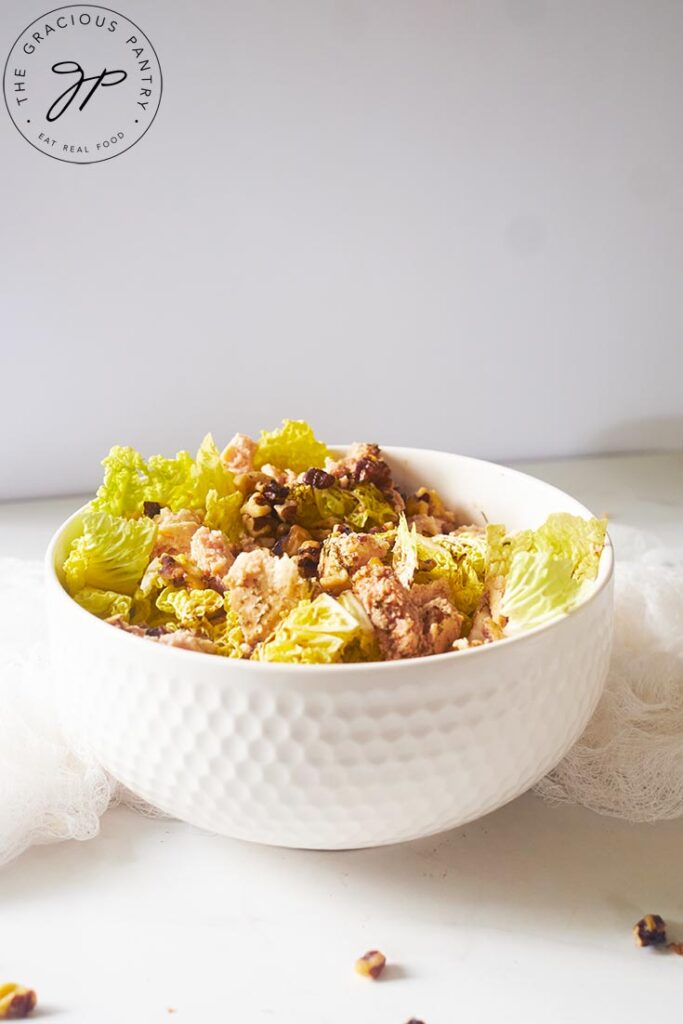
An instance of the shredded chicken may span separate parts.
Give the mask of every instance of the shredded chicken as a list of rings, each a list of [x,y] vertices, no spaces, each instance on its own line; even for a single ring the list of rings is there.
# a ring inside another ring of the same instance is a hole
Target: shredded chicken
[[[184,628],[169,630],[164,626],[150,627],[142,627],[128,623],[119,615],[105,620],[110,624],[124,631],[159,643],[168,646],[208,653],[216,653],[216,645],[210,640]]]
[[[127,632],[137,636],[147,636],[147,630],[139,626],[128,623],[121,615],[116,615],[106,619],[107,623],[125,632]]]
[[[211,640],[200,636],[187,629],[178,629],[174,631],[161,633],[157,636],[150,637],[162,645],[207,653],[216,653],[216,646]]]
[[[409,527],[415,526],[418,533],[425,536],[431,537],[450,532],[453,526],[453,520],[422,513],[406,517]]]
[[[237,615],[246,640],[253,645],[265,639],[285,614],[301,600],[308,596],[308,586],[301,576],[294,561],[285,554],[278,558],[267,549],[259,548],[238,555],[226,578],[230,594],[230,606]]]
[[[253,460],[257,445],[250,437],[244,434],[236,433],[223,451],[221,457],[224,464],[231,472],[242,474],[252,472],[254,468]]]
[[[236,559],[233,551],[224,534],[218,530],[210,530],[203,525],[192,536],[190,548],[190,558],[201,571],[219,579],[225,576]]]
[[[422,622],[419,610],[411,596],[401,584],[393,570],[378,562],[372,561],[358,570],[352,577],[352,589],[362,604],[376,631],[383,655],[386,660],[414,657],[423,653],[423,639]]]
[[[163,553],[189,555],[192,537],[201,524],[201,518],[199,514],[189,509],[183,509],[177,512],[172,512],[165,506],[155,518],[158,528],[152,555],[154,557]]]
[[[492,577],[487,583],[478,608],[474,615],[471,629],[468,637],[469,645],[474,646],[495,641],[503,638],[507,618],[501,614],[500,608],[504,589],[504,577]]]
[[[448,584],[445,580],[439,580],[426,584],[415,584],[409,592],[420,610],[427,653],[431,654],[442,653],[452,648],[455,641],[459,639],[464,617],[453,605]]]
[[[318,571],[320,583],[323,589],[331,593],[337,593],[350,586],[350,576],[373,558],[383,558],[389,550],[389,543],[376,535],[350,532],[346,533],[336,530],[323,542]]]

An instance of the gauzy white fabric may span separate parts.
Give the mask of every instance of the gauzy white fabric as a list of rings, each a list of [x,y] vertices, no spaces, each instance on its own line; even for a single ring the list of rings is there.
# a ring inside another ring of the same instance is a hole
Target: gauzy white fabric
[[[637,821],[651,821],[683,814],[683,551],[673,551],[643,533],[622,527],[611,530],[622,556],[616,564],[616,642],[605,692],[586,731],[561,764],[535,788],[546,800],[580,803],[598,812]],[[31,845],[70,838],[87,839],[97,834],[100,817],[113,802],[123,801],[150,814],[151,809],[123,790],[99,765],[82,761],[67,746],[60,732],[51,681],[42,598],[42,566],[37,562],[0,558],[0,622],[4,625],[0,643],[3,738],[0,748],[0,865]]]
[[[535,791],[546,800],[578,803],[598,812],[637,822],[651,822],[683,815],[683,549],[672,549],[644,533],[616,525],[610,528],[618,555],[615,576],[615,638],[609,673],[603,696],[585,732],[558,767],[541,781]]]
[[[43,603],[43,568],[41,563],[2,557],[0,561],[0,699],[2,710],[3,741],[0,745],[0,866],[32,845],[72,838],[89,839],[98,833],[100,817],[113,802],[124,802],[147,814],[156,812],[116,783],[98,764],[81,760],[69,749],[60,732],[51,681]]]

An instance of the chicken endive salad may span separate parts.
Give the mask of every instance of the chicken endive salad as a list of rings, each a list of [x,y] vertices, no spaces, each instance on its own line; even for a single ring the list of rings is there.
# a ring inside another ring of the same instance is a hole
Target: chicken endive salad
[[[378,445],[358,442],[341,455],[328,450],[306,422],[289,420],[256,440],[237,433],[222,451],[208,434],[194,457],[184,450],[171,458],[155,455],[146,460],[132,447],[113,447],[104,461],[104,481],[81,517],[80,533],[72,542],[62,569],[66,589],[82,607],[115,627],[157,643],[239,659],[310,664],[396,660],[474,648],[547,622],[583,600],[597,574],[607,521],[555,513],[539,529],[508,533],[503,524],[464,524],[426,481],[417,491],[403,491]]]

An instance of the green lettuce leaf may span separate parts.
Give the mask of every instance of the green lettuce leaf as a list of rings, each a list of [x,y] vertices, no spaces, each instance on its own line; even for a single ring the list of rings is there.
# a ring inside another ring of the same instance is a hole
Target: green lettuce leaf
[[[343,592],[337,597],[337,601],[357,622],[359,631],[357,636],[346,645],[342,654],[342,661],[347,662],[375,661],[382,660],[376,633],[368,616],[362,604],[350,589]]]
[[[281,427],[271,432],[262,431],[254,457],[254,465],[258,468],[266,464],[271,464],[281,469],[289,468],[297,474],[313,467],[322,468],[327,457],[331,454],[325,445],[317,440],[310,425],[304,421],[284,420]]]
[[[204,519],[204,524],[211,529],[220,530],[225,533],[231,542],[238,542],[244,531],[242,519],[240,513],[244,498],[240,491],[220,497],[217,491],[212,489],[206,495],[206,513]]]
[[[438,535],[432,538],[416,534],[416,543],[418,563],[414,578],[416,583],[427,583],[442,579],[448,583],[452,602],[460,613],[468,618],[473,615],[481,599],[484,588],[486,540],[484,534],[468,533]]]
[[[549,516],[546,521],[535,533],[534,538],[535,546],[538,550],[547,552],[558,558],[567,558],[572,564],[572,575],[577,580],[594,580],[597,576],[600,557],[604,545],[607,526],[607,519],[586,519],[566,513],[554,513]]]
[[[181,626],[189,628],[195,628],[202,624],[209,616],[224,608],[223,596],[215,591],[210,589],[186,590],[182,588],[165,587],[159,594],[156,600],[156,606],[159,611],[173,615]]]
[[[392,566],[402,585],[407,588],[411,585],[414,576],[419,566],[418,547],[418,537],[415,523],[409,528],[405,514],[400,513],[392,554]]]
[[[245,640],[237,614],[231,609],[228,602],[226,602],[226,616],[225,620],[214,625],[208,623],[205,627],[206,634],[216,645],[217,653],[223,656],[233,658],[243,658],[248,656],[248,648],[244,648]]]
[[[513,558],[509,571],[505,579],[505,590],[500,610],[508,620],[506,632],[510,634],[540,625],[562,613],[570,610],[579,600],[583,591],[583,584],[573,576],[573,564],[569,558],[557,558],[548,553],[540,552],[519,551]]]
[[[175,512],[195,505],[194,468],[194,461],[188,451],[179,451],[174,459],[158,455],[151,456],[148,460],[146,470],[146,481],[144,489],[144,500],[157,503],[168,507]]]
[[[195,460],[184,450],[172,458],[156,455],[150,457],[147,464],[135,449],[114,446],[103,462],[105,468],[104,481],[90,507],[94,511],[101,511],[117,516],[136,517],[142,514],[145,501],[155,502],[176,512],[183,508],[204,509],[209,492],[214,495],[214,499],[231,495],[236,491],[233,475],[224,465],[211,434],[207,434],[200,446]]]
[[[362,484],[351,490],[345,490],[336,485],[322,489],[299,483],[291,486],[288,500],[296,505],[293,522],[310,530],[329,528],[336,524],[345,523],[360,531],[391,522],[396,522],[398,514],[374,484]]]
[[[398,514],[379,489],[372,483],[358,485],[350,491],[356,502],[356,507],[347,514],[347,521],[361,531],[373,526],[381,526],[387,523],[395,523],[398,518]]]
[[[133,595],[148,563],[156,534],[156,524],[150,519],[129,520],[99,512],[86,512],[82,518],[83,533],[74,540],[64,566],[67,588],[72,595],[86,587],[113,591],[120,594]]]
[[[336,485],[321,490],[305,484],[295,484],[290,489],[288,502],[294,502],[296,507],[292,521],[306,529],[331,528],[334,524],[344,522],[356,506],[355,499],[348,491],[344,491]]]
[[[194,487],[193,508],[204,508],[208,493],[213,490],[218,497],[224,497],[235,492],[234,476],[223,464],[220,453],[210,433],[204,438],[198,450],[193,469],[193,483]]]
[[[89,587],[84,587],[73,595],[75,601],[88,611],[97,616],[104,619],[117,615],[127,621],[130,615],[132,603],[132,597],[109,591],[102,590]]]
[[[345,648],[360,636],[362,630],[358,619],[339,602],[326,593],[312,600],[301,600],[278,625],[269,639],[257,648],[254,657],[258,660],[266,661],[322,664],[340,661]]]
[[[571,609],[585,597],[591,581],[596,578],[606,533],[607,520],[587,519],[565,513],[555,513],[536,531],[526,530],[508,537],[501,537],[501,528],[496,528],[490,533],[492,553],[489,558],[489,573],[502,576],[506,579],[500,612],[509,619],[507,633],[540,625],[554,617]]]
[[[141,455],[131,447],[113,446],[102,462],[105,471],[103,481],[90,505],[91,511],[104,512],[114,516],[136,516],[141,514],[144,499],[145,483],[145,463]]]

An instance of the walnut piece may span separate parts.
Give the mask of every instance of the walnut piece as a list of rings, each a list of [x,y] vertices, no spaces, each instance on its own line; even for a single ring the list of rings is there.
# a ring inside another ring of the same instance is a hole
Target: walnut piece
[[[665,922],[659,914],[647,914],[633,926],[633,933],[637,944],[642,947],[654,945],[662,945],[666,943],[666,926]]]
[[[381,974],[386,964],[386,958],[383,953],[377,950],[370,950],[364,954],[356,961],[355,966],[356,972],[363,976],[376,980]]]
[[[36,993],[27,987],[13,983],[0,984],[0,1019],[18,1019],[27,1017],[35,1008],[37,1001]]]

